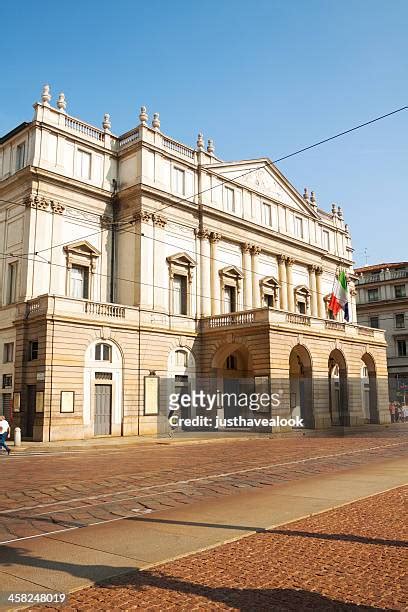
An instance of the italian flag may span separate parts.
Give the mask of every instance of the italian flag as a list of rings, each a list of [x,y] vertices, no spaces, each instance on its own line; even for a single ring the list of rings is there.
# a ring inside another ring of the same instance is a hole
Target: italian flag
[[[336,279],[334,287],[328,307],[332,311],[334,316],[336,316],[340,310],[344,310],[344,320],[349,321],[348,295],[347,280],[346,274],[343,269],[338,275]]]

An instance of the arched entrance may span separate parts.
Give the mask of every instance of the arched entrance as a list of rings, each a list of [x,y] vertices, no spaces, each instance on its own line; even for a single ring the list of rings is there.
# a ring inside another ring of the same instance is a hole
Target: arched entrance
[[[335,349],[330,354],[328,362],[329,396],[329,406],[331,421],[332,425],[343,426],[350,426],[350,421],[348,403],[347,374],[347,368],[345,358],[343,354],[339,349]]]
[[[84,385],[83,421],[86,435],[91,436],[122,435],[123,412],[122,389],[122,355],[118,346],[110,340],[100,339],[88,346],[85,353]]]
[[[313,401],[312,368],[311,358],[307,349],[303,345],[297,344],[290,353],[289,362],[290,392],[290,398],[291,418],[298,416],[303,419],[303,426],[306,428],[314,428],[315,424],[314,420]]]
[[[189,348],[180,346],[170,352],[168,358],[167,381],[168,387],[166,391],[168,398],[172,394],[178,394],[180,398],[184,395],[190,395],[195,386],[195,380],[196,376],[195,367],[195,359],[193,354]],[[184,425],[184,420],[196,417],[196,410],[194,406],[187,406],[181,401],[177,416],[178,416],[182,425],[181,429],[192,429]]]
[[[212,393],[219,391],[221,400],[218,404],[216,411],[220,422],[236,417],[246,419],[253,417],[254,413],[249,407],[249,400],[245,399],[254,391],[254,376],[251,357],[247,348],[240,344],[229,344],[218,349],[213,359],[212,365],[214,374]],[[238,429],[243,426],[237,425]]]
[[[366,421],[370,423],[378,423],[379,421],[377,398],[377,386],[375,362],[371,355],[366,352],[362,357],[361,381],[362,391],[362,397],[363,411]]]

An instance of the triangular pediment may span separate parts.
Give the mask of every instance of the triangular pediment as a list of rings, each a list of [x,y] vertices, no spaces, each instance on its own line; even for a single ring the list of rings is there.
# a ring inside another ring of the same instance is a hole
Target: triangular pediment
[[[64,251],[90,257],[91,256],[95,257],[101,255],[100,251],[88,242],[83,240],[81,241],[77,241],[64,246]]]
[[[285,205],[314,218],[318,218],[318,214],[311,205],[307,202],[274,165],[270,159],[245,160],[238,162],[222,162],[204,166],[208,170],[224,179],[229,179],[234,182],[257,192],[260,194]]]
[[[279,281],[273,276],[268,276],[261,279],[261,284],[269,286],[274,286],[279,287],[280,285]]]
[[[196,266],[196,262],[195,261],[190,255],[185,252],[181,252],[174,255],[167,257],[168,264],[169,263],[179,265],[187,267],[192,267]]]
[[[310,295],[311,292],[309,288],[305,285],[299,285],[294,288],[295,293],[302,294]]]
[[[227,266],[220,270],[219,274],[223,276],[229,276],[229,277],[242,279],[243,278],[243,274],[241,270],[237,267],[233,265],[229,266]]]

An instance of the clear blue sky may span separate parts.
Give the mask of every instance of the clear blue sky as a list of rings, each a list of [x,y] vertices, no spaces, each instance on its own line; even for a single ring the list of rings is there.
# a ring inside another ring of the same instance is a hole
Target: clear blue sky
[[[280,0],[229,0],[198,2],[184,0],[118,1],[114,3],[103,0],[66,3],[44,0],[40,3],[10,2],[0,8],[1,33],[0,46],[0,135],[32,117],[32,103],[39,98],[43,83],[51,83],[54,104],[59,91],[65,91],[70,113],[100,126],[104,112],[111,113],[113,133],[122,133],[137,124],[140,105],[145,104],[150,114],[160,112],[163,132],[194,146],[198,130],[215,140],[217,155],[227,160],[268,156],[274,159],[408,103],[408,2],[404,0],[344,0]],[[351,229],[357,265],[364,263],[364,248],[368,250],[368,262],[408,260],[407,231],[408,115],[407,111],[279,164],[280,168],[300,191],[306,185],[315,190],[319,205],[327,210],[333,201],[342,205]]]

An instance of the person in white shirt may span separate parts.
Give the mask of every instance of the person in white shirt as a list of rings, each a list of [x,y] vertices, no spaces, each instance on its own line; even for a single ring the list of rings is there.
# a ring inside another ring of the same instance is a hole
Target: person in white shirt
[[[4,415],[0,415],[0,448],[4,447],[8,454],[9,455],[11,451],[11,449],[7,446],[6,441],[10,434],[10,427]]]

